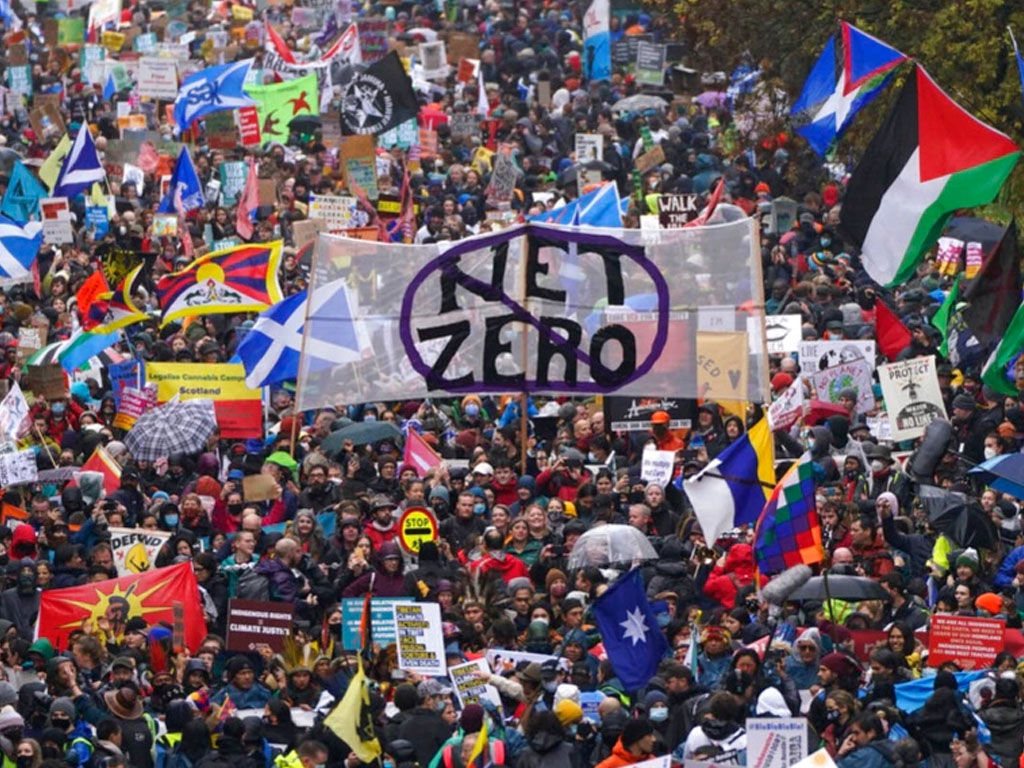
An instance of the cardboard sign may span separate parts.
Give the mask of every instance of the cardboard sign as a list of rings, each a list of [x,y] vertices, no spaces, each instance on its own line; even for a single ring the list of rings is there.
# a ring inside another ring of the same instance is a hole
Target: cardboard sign
[[[642,175],[655,167],[666,163],[666,157],[662,147],[659,145],[638,157],[635,162],[635,167]]]
[[[749,359],[747,337],[745,332],[728,331],[724,332],[697,331],[697,379],[698,391],[702,399],[725,400],[746,400],[748,392],[748,379]]]
[[[699,197],[697,193],[661,195],[658,198],[658,215],[660,228],[671,229],[681,228],[698,217],[702,211],[698,203]]]
[[[997,619],[959,616],[946,616],[937,614],[932,617],[930,628],[928,645],[929,651],[928,666],[937,667],[947,661],[955,661],[962,670],[983,669],[989,667],[1004,647],[1004,634],[1005,622]]]
[[[384,647],[396,641],[395,615],[394,608],[398,605],[411,602],[413,597],[401,597],[399,598],[371,598],[370,616],[373,641]],[[342,603],[342,647],[346,650],[357,650],[361,649],[360,627],[364,602],[362,598],[343,598]]]
[[[477,672],[492,673],[485,659],[476,659],[471,661],[448,668],[449,676],[452,682],[452,687],[459,703],[460,709],[464,709],[468,705],[488,701],[496,707],[501,707],[500,696],[494,687],[480,680],[477,676]]]
[[[405,603],[394,605],[394,616],[397,650],[397,668],[426,676],[446,675],[446,659],[440,605],[436,603]]]
[[[478,59],[480,56],[480,40],[478,35],[466,32],[462,32],[450,31],[447,37],[447,53],[449,61],[453,63],[457,62],[461,59]],[[360,22],[360,31],[362,34],[362,25]]]
[[[143,56],[139,62],[138,75],[138,90],[140,95],[154,99],[172,101],[176,99],[178,91],[178,82],[176,60],[152,56]]]
[[[600,134],[591,134],[577,133],[575,136],[575,144],[576,164],[582,164],[603,160],[603,136]]]
[[[267,500],[276,499],[280,493],[280,489],[276,480],[269,475],[261,474],[243,476],[243,492],[245,500],[254,502]]]
[[[840,391],[850,388],[857,390],[856,413],[866,413],[875,409],[875,400],[872,387],[872,367],[865,361],[859,360],[812,373],[810,377],[819,400],[838,404]]]
[[[231,599],[228,606],[226,648],[233,651],[246,652],[258,651],[264,644],[276,652],[283,651],[284,639],[292,633],[294,610],[294,604],[279,602],[271,602]]]
[[[786,718],[750,718],[746,719],[747,745],[747,768],[787,768],[808,754],[808,736],[807,719],[798,717]]]
[[[58,400],[67,397],[68,392],[65,375],[60,363],[51,363],[47,364],[28,366],[22,378],[22,387],[33,392],[36,396],[49,400]]]
[[[107,30],[102,33],[101,39],[101,43],[110,53],[115,54],[121,51],[127,38],[124,34]]]
[[[357,198],[353,197],[322,195],[310,195],[309,210],[310,219],[323,221],[329,231],[348,228],[356,226],[355,214],[358,204]]]
[[[934,356],[928,356],[886,364],[879,368],[879,378],[892,430],[892,440],[899,441],[915,438],[923,435],[927,426],[937,419],[946,419],[945,403],[938,382]]]
[[[305,219],[294,222],[293,227],[293,239],[296,250],[300,250],[306,245],[314,241],[318,233],[326,230],[326,222],[322,220]]]
[[[674,461],[675,451],[665,451],[648,448],[642,454],[641,478],[650,484],[659,486],[664,489],[672,480],[675,468]]]
[[[152,568],[160,549],[168,542],[172,534],[165,531],[111,527],[109,531],[110,535],[110,542],[119,576],[141,573]]]
[[[342,168],[346,186],[351,191],[355,191],[356,186],[368,195],[369,200],[375,200],[379,197],[375,156],[375,144],[373,135],[359,135],[344,137],[339,148],[339,160]]]
[[[233,149],[239,144],[239,137],[235,122],[233,113],[228,110],[208,114],[204,120],[209,146],[214,149]]]
[[[38,473],[34,451],[30,450],[0,454],[0,487],[7,488],[17,485],[37,482]]]
[[[277,201],[277,193],[278,183],[273,179],[267,179],[257,178],[258,196],[258,200],[261,205],[274,205]]]
[[[834,340],[802,342],[799,346],[798,362],[802,373],[806,375],[845,363],[861,360],[868,361],[873,369],[875,358],[875,341]]]

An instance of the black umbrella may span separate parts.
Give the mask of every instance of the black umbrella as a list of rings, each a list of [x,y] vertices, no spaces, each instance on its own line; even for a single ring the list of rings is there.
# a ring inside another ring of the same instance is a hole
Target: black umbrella
[[[967,242],[980,242],[985,253],[989,252],[1002,237],[1005,228],[997,223],[974,217],[953,217],[949,222],[943,235]]]
[[[294,132],[311,134],[321,127],[322,123],[320,117],[309,114],[302,114],[289,121],[289,126]]]
[[[827,577],[827,591],[826,587],[826,577],[822,576],[813,577],[789,596],[787,600],[814,600],[823,601],[827,599],[836,599],[849,601],[872,600],[886,600],[890,598],[879,583],[870,578],[848,575],[832,575]]]
[[[929,516],[929,520],[934,528],[962,547],[992,548],[999,543],[999,533],[994,523],[978,504],[957,503],[946,506],[936,514]]]

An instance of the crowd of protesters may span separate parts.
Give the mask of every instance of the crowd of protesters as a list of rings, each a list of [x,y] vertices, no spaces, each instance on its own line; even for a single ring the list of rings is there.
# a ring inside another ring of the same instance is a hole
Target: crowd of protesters
[[[0,751],[5,768],[212,768],[320,768],[361,762],[323,719],[345,692],[356,667],[354,651],[342,650],[343,599],[372,595],[439,602],[450,665],[501,647],[551,657],[482,675],[500,694],[501,706],[459,705],[449,682],[399,670],[393,646],[374,644],[366,661],[372,721],[386,768],[468,768],[469,761],[526,768],[618,768],[654,757],[745,765],[747,717],[804,717],[810,752],[822,748],[843,768],[1017,766],[1024,750],[1023,664],[1009,648],[966,690],[956,660],[930,666],[923,635],[935,615],[997,618],[1019,630],[1024,606],[1024,550],[1019,499],[968,479],[967,470],[988,457],[1020,451],[1024,437],[1024,406],[981,385],[978,364],[953,366],[937,351],[942,337],[929,322],[951,281],[929,265],[892,297],[870,281],[836,227],[842,181],[799,182],[789,157],[803,149],[784,135],[752,136],[737,129],[743,97],[707,108],[682,93],[661,108],[620,112],[615,102],[641,91],[630,73],[591,83],[582,78],[582,3],[566,0],[468,1],[454,5],[398,3],[355,10],[388,19],[390,40],[414,44],[423,30],[467,30],[481,35],[481,79],[421,98],[436,120],[440,151],[410,177],[417,206],[415,242],[454,240],[489,230],[506,218],[485,195],[490,167],[475,157],[475,141],[453,138],[438,115],[477,110],[477,82],[484,83],[495,141],[511,148],[520,172],[510,208],[515,217],[540,212],[584,192],[571,173],[576,132],[603,136],[603,175],[634,199],[625,220],[634,227],[657,193],[707,193],[724,177],[725,198],[752,216],[768,214],[773,199],[787,195],[800,205],[793,228],[763,238],[766,311],[801,316],[803,339],[872,339],[877,297],[886,296],[913,335],[901,358],[934,355],[954,438],[927,477],[909,475],[896,454],[916,447],[877,440],[864,413],[849,411],[775,435],[783,466],[810,448],[829,572],[870,577],[882,585],[886,600],[785,602],[781,609],[760,597],[749,527],[707,542],[684,491],[641,480],[640,455],[647,444],[676,451],[678,476],[691,476],[736,440],[761,416],[701,401],[692,430],[670,431],[666,412],[654,412],[648,432],[615,433],[599,403],[570,398],[536,399],[529,411],[553,426],[543,435],[533,422],[523,443],[517,397],[467,397],[354,404],[297,415],[287,386],[270,393],[265,437],[231,442],[214,433],[204,451],[151,462],[133,460],[114,424],[116,406],[106,374],[73,383],[67,399],[33,402],[33,428],[20,447],[36,449],[40,468],[80,466],[100,444],[121,467],[120,487],[109,495],[62,483],[5,488],[4,503],[28,511],[28,521],[0,531],[6,578],[0,600]],[[109,527],[135,527],[173,534],[152,565],[192,562],[208,627],[201,646],[157,664],[146,616],[131,617],[119,633],[103,620],[75,631],[67,648],[34,637],[41,592],[116,578]],[[155,311],[155,279],[188,263],[181,240],[152,234],[161,179],[147,172],[144,184],[110,179],[117,214],[101,239],[88,233],[82,199],[73,201],[76,243],[40,253],[40,283],[9,287],[0,298],[4,379],[19,380],[18,329],[46,321],[47,341],[67,339],[76,324],[73,298],[111,245],[152,255],[136,303]],[[660,556],[641,567],[648,594],[672,651],[642,690],[625,690],[602,648],[591,607],[617,575],[616,569],[569,568],[568,555],[583,532],[611,522],[633,526],[646,535]],[[309,194],[344,192],[318,130],[256,151],[262,177],[282,176],[278,204],[259,207],[253,241],[285,239],[281,284],[287,295],[306,287],[308,265],[294,248],[293,225],[307,217]],[[100,152],[119,135],[115,103],[134,99],[129,91],[107,96],[44,32],[59,6],[41,3],[12,9],[25,22],[34,93],[57,93],[69,131],[93,129]],[[129,328],[119,352],[146,361],[224,362],[253,315],[219,315],[158,330],[156,320]],[[228,602],[236,597],[293,604],[295,654],[227,652]],[[964,547],[933,529],[919,495],[922,481],[965,494],[998,526],[998,540],[988,549]],[[389,421],[420,434],[446,462],[424,474],[404,463],[401,439],[322,449],[331,431],[347,421]],[[1,151],[41,162],[60,137],[40,140],[11,90],[0,124]],[[399,547],[397,519],[407,506],[427,506],[439,522],[439,536],[411,560]],[[212,201],[186,218],[194,242],[235,236],[235,210]],[[201,59],[207,34],[225,25],[233,3],[189,3],[192,56]],[[202,183],[214,178],[222,161],[254,154],[252,149],[210,150],[201,131],[191,148]],[[615,17],[611,38],[643,33],[670,42],[660,14]],[[407,157],[399,150],[379,152],[380,189],[400,189]],[[801,375],[795,354],[770,358],[771,391],[781,394]],[[147,32],[165,9],[164,2],[125,4],[123,20]],[[316,52],[314,36],[290,28],[287,8],[271,11],[292,50]],[[242,480],[257,473],[274,479],[273,499],[248,501]],[[898,686],[918,679],[930,683],[923,706],[902,707]],[[645,174],[633,173],[648,140],[662,147],[666,160]],[[868,652],[855,638],[870,629],[885,633]],[[166,114],[152,112],[149,126],[171,136]],[[478,735],[486,729],[488,748],[475,758]],[[874,414],[885,409],[876,386]]]

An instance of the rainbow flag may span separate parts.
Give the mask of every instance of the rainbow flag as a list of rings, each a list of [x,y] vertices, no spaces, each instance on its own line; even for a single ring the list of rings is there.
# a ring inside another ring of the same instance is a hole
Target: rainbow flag
[[[816,510],[812,460],[809,452],[805,452],[790,468],[781,479],[769,497],[758,521],[755,534],[755,552],[760,572],[768,574],[777,573],[797,564],[814,564],[824,560],[820,522]]]
[[[282,240],[268,243],[247,244],[203,255],[180,271],[161,278],[156,288],[162,313],[162,326],[180,318],[206,314],[260,312],[283,299],[278,280],[278,272],[282,249]]]

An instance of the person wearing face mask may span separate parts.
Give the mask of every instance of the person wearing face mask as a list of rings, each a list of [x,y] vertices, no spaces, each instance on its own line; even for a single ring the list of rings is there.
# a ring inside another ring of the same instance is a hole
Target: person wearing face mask
[[[0,615],[13,623],[21,637],[32,637],[39,610],[40,593],[36,586],[37,578],[35,562],[28,558],[23,558],[17,566],[17,576],[16,585],[0,593]]]
[[[50,727],[60,731],[65,737],[65,750],[64,759],[71,765],[83,766],[88,764],[94,752],[94,746],[91,740],[92,730],[86,723],[77,720],[75,707],[71,699],[62,697],[54,700],[50,707]]]
[[[666,754],[671,750],[666,737],[669,720],[669,707],[667,694],[659,690],[652,690],[645,695],[642,705],[654,729],[654,734],[656,738],[653,754],[658,755]]]
[[[877,499],[882,493],[887,492],[894,494],[903,508],[909,508],[913,498],[913,490],[911,482],[905,473],[900,470],[898,464],[892,457],[890,448],[878,445],[872,442],[864,442],[862,446],[869,463],[869,468],[872,478],[870,498]]]
[[[341,487],[328,481],[326,462],[312,464],[307,471],[306,485],[299,495],[298,504],[299,509],[309,509],[316,513],[336,504],[341,500]]]
[[[33,739],[22,739],[17,745],[15,752],[15,756],[14,763],[17,768],[40,768],[43,759],[41,749],[37,741]]]

